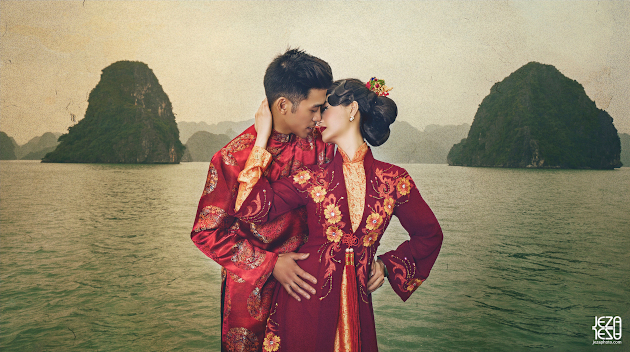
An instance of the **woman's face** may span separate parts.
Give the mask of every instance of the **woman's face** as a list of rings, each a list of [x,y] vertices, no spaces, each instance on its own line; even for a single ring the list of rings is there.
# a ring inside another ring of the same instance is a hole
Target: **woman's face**
[[[342,105],[332,106],[327,102],[322,108],[322,118],[318,126],[326,128],[321,133],[323,141],[327,143],[337,143],[337,140],[349,131],[351,123],[358,123],[358,118],[353,122],[349,122],[350,114],[352,109],[352,105],[344,106]]]

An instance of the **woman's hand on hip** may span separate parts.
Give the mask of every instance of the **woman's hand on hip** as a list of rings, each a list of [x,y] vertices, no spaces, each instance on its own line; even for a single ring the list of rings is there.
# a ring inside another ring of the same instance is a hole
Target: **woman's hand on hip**
[[[370,278],[367,284],[367,288],[369,293],[371,293],[382,286],[384,282],[385,278],[385,266],[383,262],[379,259],[380,260],[374,260],[371,267]]]

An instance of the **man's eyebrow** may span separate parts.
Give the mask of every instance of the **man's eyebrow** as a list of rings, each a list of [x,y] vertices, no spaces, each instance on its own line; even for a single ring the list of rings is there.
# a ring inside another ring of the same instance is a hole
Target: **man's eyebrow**
[[[315,104],[311,107],[314,108],[321,107],[325,105],[327,103],[325,102],[320,104]]]

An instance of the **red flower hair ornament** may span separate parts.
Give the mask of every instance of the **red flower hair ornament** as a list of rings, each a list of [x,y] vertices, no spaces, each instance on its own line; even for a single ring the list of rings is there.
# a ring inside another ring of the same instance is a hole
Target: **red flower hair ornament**
[[[386,86],[384,80],[380,79],[375,78],[377,77],[373,77],[366,83],[366,87],[372,91],[379,96],[387,96],[389,95],[389,91],[390,91],[394,88]]]

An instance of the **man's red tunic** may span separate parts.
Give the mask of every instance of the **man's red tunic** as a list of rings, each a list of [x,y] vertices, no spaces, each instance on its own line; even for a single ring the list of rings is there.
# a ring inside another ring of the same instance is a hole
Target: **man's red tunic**
[[[308,238],[305,208],[299,208],[262,225],[250,225],[228,215],[228,210],[233,209],[239,188],[238,175],[243,168],[256,140],[255,128],[251,126],[214,155],[210,164],[207,179],[198,207],[191,238],[200,250],[223,267],[222,292],[223,301],[222,324],[222,348],[228,351],[255,351],[260,350],[270,309],[271,300],[277,281],[271,275],[279,254],[297,250]],[[302,166],[328,163],[334,156],[334,146],[321,141],[318,131],[304,140],[292,134],[282,134],[273,131],[266,148],[272,154],[272,161],[264,175],[271,182],[289,175]]]

